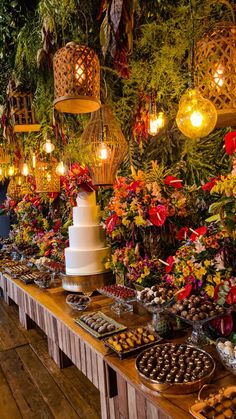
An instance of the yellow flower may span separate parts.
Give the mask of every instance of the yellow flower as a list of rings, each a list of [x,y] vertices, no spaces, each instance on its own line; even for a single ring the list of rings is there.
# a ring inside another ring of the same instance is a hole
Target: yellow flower
[[[206,275],[206,269],[203,267],[200,268],[194,272],[196,278],[200,280],[201,280],[204,275],[205,273]]]
[[[123,218],[122,220],[122,224],[126,227],[128,227],[130,224],[130,220],[126,219],[128,218]]]
[[[146,222],[143,218],[142,216],[136,216],[134,219],[134,221],[136,225],[136,226],[140,227],[138,226],[143,226],[147,223]]]
[[[207,285],[205,288],[205,290],[208,295],[208,296],[212,298],[214,295],[214,289],[215,289],[213,285]]]
[[[111,264],[110,261],[107,261],[105,264],[105,269],[110,269],[111,268]]]
[[[144,275],[147,276],[150,274],[150,271],[148,267],[146,265],[144,268]]]
[[[214,283],[217,285],[221,282],[221,276],[220,272],[217,272],[213,278]]]
[[[211,265],[211,261],[207,260],[205,260],[204,263],[205,267],[209,267]]]

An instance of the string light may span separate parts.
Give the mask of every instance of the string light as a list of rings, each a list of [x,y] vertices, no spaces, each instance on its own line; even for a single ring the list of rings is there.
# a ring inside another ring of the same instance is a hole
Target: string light
[[[9,166],[8,170],[8,174],[11,178],[12,175],[13,177],[15,173],[15,169],[14,166],[10,165],[12,166]]]
[[[22,167],[22,172],[21,170],[22,175],[27,177],[29,174],[29,167],[27,163],[24,163]]]
[[[32,168],[35,169],[36,167],[36,154],[34,153],[32,153]]]
[[[45,143],[43,145],[43,149],[47,154],[48,152],[48,154],[53,152],[55,148],[54,144],[52,143],[50,139],[47,139]]]

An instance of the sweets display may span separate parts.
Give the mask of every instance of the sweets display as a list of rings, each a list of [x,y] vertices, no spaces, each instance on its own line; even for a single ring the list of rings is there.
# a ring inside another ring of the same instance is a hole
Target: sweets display
[[[191,392],[196,391],[205,381],[209,382],[209,378],[213,373],[215,368],[215,364],[211,356],[203,350],[184,344],[180,345],[176,344],[168,343],[164,344],[158,345],[141,353],[137,358],[136,363],[136,367],[144,384],[155,390],[162,391],[167,391],[169,386],[172,387],[172,391],[178,393],[178,387],[185,392]]]
[[[29,268],[26,264],[20,263],[18,262],[13,265],[11,264],[6,266],[6,264],[4,267],[5,271],[14,277],[27,274],[29,272]]]
[[[236,374],[236,345],[232,343],[232,342],[228,340],[223,338],[219,338],[217,341],[216,348],[221,360],[225,367],[231,371],[235,376]]]
[[[103,313],[101,312],[94,312],[86,314],[83,315],[79,318],[75,320],[76,322],[77,323],[88,331],[93,335],[98,338],[105,337],[111,334],[122,331],[126,329],[126,327],[110,318]]]
[[[69,294],[66,299],[67,304],[71,306],[73,309],[78,310],[82,310],[86,309],[89,304],[91,300],[89,297],[81,295],[73,294]]]
[[[205,320],[217,316],[225,314],[225,308],[216,304],[216,303],[205,299],[204,297],[192,295],[191,296],[180,301],[174,304],[171,310],[172,313],[177,315],[188,321],[197,322]]]
[[[137,350],[154,344],[161,340],[161,338],[155,334],[150,331],[148,327],[139,327],[134,329],[114,335],[106,340],[104,344],[116,352],[121,359],[123,356],[128,354],[132,354],[137,351]]]
[[[103,287],[97,290],[102,294],[104,294],[112,298],[113,298],[124,301],[128,301],[134,299],[136,294],[135,290],[132,289],[119,284],[116,284],[112,285],[108,285]]]
[[[98,274],[105,272],[104,261],[110,253],[110,248],[105,245],[105,233],[99,221],[99,207],[96,203],[96,196],[94,191],[92,192],[81,191],[78,195],[77,200],[77,207],[73,207],[73,226],[69,226],[69,241],[70,247],[65,249],[65,254],[66,274],[69,275],[85,275],[83,276]]]
[[[45,289],[50,287],[51,283],[51,273],[49,272],[38,272],[36,278],[34,279],[34,283],[40,288]]]
[[[137,297],[138,301],[139,301],[147,307],[154,307],[163,306],[169,302],[171,301],[171,300],[174,296],[175,289],[165,286],[165,287],[161,285],[155,285],[150,288],[145,288],[144,290],[140,291],[137,292]]]
[[[209,397],[205,400],[197,403],[190,408],[190,411],[193,416],[198,419],[226,419],[224,418],[231,419],[235,419],[236,415],[236,387],[229,387],[225,389],[222,389],[217,393]]]

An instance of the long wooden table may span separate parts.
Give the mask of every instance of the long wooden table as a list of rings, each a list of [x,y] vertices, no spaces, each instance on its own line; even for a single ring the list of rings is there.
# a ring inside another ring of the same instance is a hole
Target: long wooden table
[[[33,327],[33,321],[44,331],[48,339],[48,349],[50,354],[59,367],[66,367],[71,361],[79,368],[100,391],[102,419],[165,419],[169,418],[182,419],[193,417],[189,414],[189,407],[197,399],[197,394],[178,396],[172,396],[160,394],[147,389],[142,384],[135,369],[135,357],[121,360],[104,346],[102,342],[94,338],[74,322],[74,318],[78,315],[65,302],[66,292],[61,288],[51,288],[47,290],[41,290],[35,285],[24,285],[20,280],[14,279],[9,275],[1,273],[0,282],[5,301],[9,304],[12,300],[19,306],[19,320],[27,328]],[[99,295],[93,297],[88,310],[93,311],[101,310],[106,314],[129,327],[146,324],[150,319],[150,315],[136,303],[133,313],[127,313],[119,317],[110,311],[111,299]],[[214,348],[208,348],[216,360],[216,370],[214,382],[218,387],[235,384],[235,377],[226,370],[218,360]],[[182,336],[174,341],[183,341],[186,337]]]

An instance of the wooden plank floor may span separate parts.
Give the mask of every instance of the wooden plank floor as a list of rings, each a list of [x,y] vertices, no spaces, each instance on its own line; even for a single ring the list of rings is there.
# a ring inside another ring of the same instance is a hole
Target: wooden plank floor
[[[0,299],[0,419],[16,419],[20,418],[31,419],[96,419],[100,418],[100,399],[98,391],[82,373],[74,366],[60,370],[48,355],[46,336],[37,328],[27,331],[20,324],[18,320],[18,307],[15,305],[7,306],[1,297]]]

